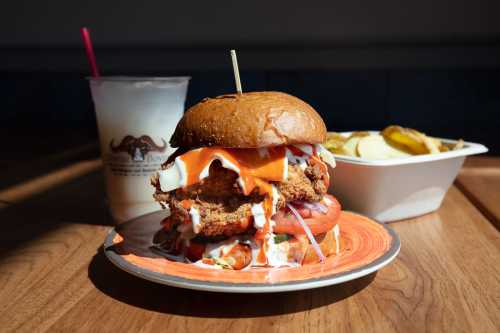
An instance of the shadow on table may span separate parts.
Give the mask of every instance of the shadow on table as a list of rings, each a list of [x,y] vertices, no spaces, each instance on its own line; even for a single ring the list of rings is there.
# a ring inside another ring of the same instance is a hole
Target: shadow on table
[[[362,290],[372,282],[376,274],[374,273],[359,279],[334,286],[301,291],[279,293],[245,294],[229,294],[197,291],[171,287],[140,279],[121,270],[108,261],[101,248],[91,261],[88,271],[89,278],[98,289],[105,294],[127,304],[149,310],[165,313],[188,316],[224,318],[268,316],[299,312],[316,308],[331,304],[346,298]]]
[[[65,224],[72,223],[96,225],[114,225],[104,201],[104,182],[102,172],[98,170],[45,191],[18,203],[0,206],[0,220],[2,224],[2,230],[0,234],[0,258],[28,243],[33,242],[43,235],[55,230]]]

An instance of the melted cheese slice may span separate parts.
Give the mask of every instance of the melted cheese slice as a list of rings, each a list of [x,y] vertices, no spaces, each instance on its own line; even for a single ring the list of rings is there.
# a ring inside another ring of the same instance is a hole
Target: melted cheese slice
[[[285,181],[288,177],[288,163],[299,164],[304,170],[311,156],[320,156],[319,162],[335,167],[335,161],[332,154],[326,149],[320,145],[302,144],[298,145],[253,149],[200,148],[188,152],[176,158],[172,166],[167,169],[159,171],[160,188],[163,192],[167,192],[197,183],[208,176],[211,163],[216,160],[220,161],[223,167],[234,171],[239,175],[238,182],[245,194],[250,193],[256,185],[255,177],[267,181]]]

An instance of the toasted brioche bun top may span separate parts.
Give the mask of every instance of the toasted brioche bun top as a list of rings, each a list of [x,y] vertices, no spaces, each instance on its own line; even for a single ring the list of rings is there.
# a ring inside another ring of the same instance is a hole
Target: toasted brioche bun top
[[[326,127],[320,116],[309,104],[289,94],[278,92],[247,92],[249,93],[224,95],[213,98],[206,98],[188,110],[178,124],[170,142],[172,147],[194,148],[209,146],[216,146],[236,148],[253,148],[304,143],[322,143],[326,138]]]

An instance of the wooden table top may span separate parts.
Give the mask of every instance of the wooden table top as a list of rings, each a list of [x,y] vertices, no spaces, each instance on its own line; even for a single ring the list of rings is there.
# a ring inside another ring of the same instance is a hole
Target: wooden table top
[[[500,230],[500,164],[499,159],[484,157],[478,157],[467,160],[457,179],[457,184],[464,193],[493,224]]]
[[[467,170],[476,168],[474,159],[460,175],[459,186],[452,186],[439,211],[424,216],[390,224],[401,237],[402,249],[395,261],[375,274],[340,285],[312,290],[274,294],[259,294],[251,295],[211,293],[173,288],[145,281],[123,272],[108,262],[100,248],[111,224],[103,200],[103,181],[98,161],[86,161],[68,166],[76,176],[70,178],[66,169],[57,171],[66,177],[66,183],[35,180],[23,183],[31,189],[41,184],[42,190],[29,197],[24,186],[0,190],[0,220],[2,224],[0,235],[0,331],[41,332],[74,331],[209,332],[216,331],[239,332],[365,332],[369,331],[392,332],[460,332],[500,332],[500,237],[491,220],[492,216],[498,217],[498,208],[491,196],[499,197],[500,187],[491,186],[488,180],[480,182],[471,175],[482,177],[481,172]],[[500,170],[500,159],[489,159],[488,173]],[[461,191],[468,188],[467,196]]]

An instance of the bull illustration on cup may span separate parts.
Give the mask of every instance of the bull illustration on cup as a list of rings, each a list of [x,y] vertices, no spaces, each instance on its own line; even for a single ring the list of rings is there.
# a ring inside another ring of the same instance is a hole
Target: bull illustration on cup
[[[133,161],[144,161],[146,155],[150,152],[157,152],[164,153],[167,147],[167,142],[162,138],[163,146],[160,146],[155,143],[152,138],[146,135],[142,135],[141,137],[137,138],[130,135],[126,135],[122,140],[119,145],[114,146],[114,140],[111,140],[110,144],[110,148],[113,153],[117,153],[122,152],[126,153],[130,155]]]

